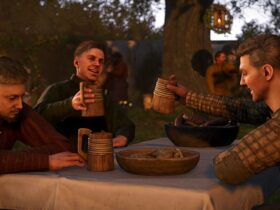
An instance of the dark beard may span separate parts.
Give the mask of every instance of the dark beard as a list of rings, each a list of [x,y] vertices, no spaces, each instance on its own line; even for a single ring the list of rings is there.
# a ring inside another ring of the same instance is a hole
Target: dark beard
[[[4,116],[0,116],[1,120],[3,121],[12,124],[10,123],[14,123],[18,122],[19,118],[19,114],[18,114],[13,118],[9,118]]]

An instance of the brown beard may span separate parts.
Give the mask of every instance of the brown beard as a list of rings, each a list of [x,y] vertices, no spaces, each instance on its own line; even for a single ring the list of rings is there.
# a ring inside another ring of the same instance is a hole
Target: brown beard
[[[6,121],[8,123],[13,123],[17,122],[19,118],[19,114],[17,114],[14,118],[10,118],[5,116],[2,116],[0,115],[1,120]]]

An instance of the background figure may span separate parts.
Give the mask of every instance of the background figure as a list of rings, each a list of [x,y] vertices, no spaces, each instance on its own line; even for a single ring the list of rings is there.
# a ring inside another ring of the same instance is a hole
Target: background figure
[[[206,73],[208,67],[213,64],[213,57],[211,53],[208,50],[204,49],[200,49],[202,50],[198,50],[192,57],[191,64],[192,62],[192,68],[196,71],[202,76],[205,77]]]
[[[111,100],[116,103],[119,103],[119,101],[128,100],[128,84],[127,80],[128,74],[128,67],[126,63],[124,62],[122,54],[118,52],[114,52],[110,57],[109,63],[107,69],[107,80],[105,84],[105,87],[108,91],[108,95]]]
[[[226,60],[226,53],[223,51],[217,51],[215,55],[215,63],[208,67],[206,74],[206,78],[209,92],[216,95],[222,95],[226,96],[233,95],[235,91],[235,87],[237,87],[239,78],[238,75],[239,73],[237,67],[233,64],[227,63]]]

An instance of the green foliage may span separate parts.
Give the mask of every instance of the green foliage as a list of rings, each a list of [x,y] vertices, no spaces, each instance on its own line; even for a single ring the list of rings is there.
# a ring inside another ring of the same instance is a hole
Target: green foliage
[[[243,40],[247,38],[252,37],[259,34],[266,32],[267,33],[273,33],[272,29],[270,28],[266,25],[260,25],[254,20],[253,20],[248,23],[245,23],[242,28],[242,34],[237,36],[237,37],[239,40]]]
[[[47,84],[67,78],[73,72],[72,57],[74,49],[80,41],[88,39],[102,40],[123,39],[151,39],[157,37],[161,37],[162,31],[154,29],[153,24],[155,20],[151,10],[151,5],[146,2],[140,4],[140,1],[133,0],[122,2],[118,0],[86,0],[82,1],[72,0],[1,0],[0,9],[0,55],[8,55],[16,58],[24,63],[30,71],[32,81],[30,81],[28,91],[37,97]],[[61,75],[56,73],[61,71]]]
[[[76,1],[58,0],[28,0],[24,1],[18,0],[2,0],[1,3],[0,24],[1,30],[0,34],[18,35],[25,36],[40,36],[38,35],[50,36],[70,34],[77,36],[89,36],[98,37],[104,39],[108,38],[113,39],[125,39],[129,37],[142,39],[148,37],[155,32],[153,25],[155,20],[151,9],[151,5],[144,1],[140,4],[137,0],[127,0],[123,3],[118,0],[87,0],[80,2]]]

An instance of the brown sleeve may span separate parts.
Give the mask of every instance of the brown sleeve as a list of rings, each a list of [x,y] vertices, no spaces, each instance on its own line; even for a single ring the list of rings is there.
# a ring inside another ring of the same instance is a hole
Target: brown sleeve
[[[214,162],[214,167],[217,177],[224,181],[228,183],[235,184],[244,181],[249,177],[253,175],[261,172],[280,163],[280,109],[277,114],[276,112],[273,117],[261,126],[255,129],[243,137],[238,143],[228,150],[220,153],[215,157]]]
[[[230,151],[225,151],[223,152],[218,154],[215,158],[213,162],[214,162],[214,171],[216,176],[221,180],[226,183],[231,184],[238,184],[246,180],[251,176],[254,174],[247,168],[244,165],[236,152]]]
[[[49,166],[49,164],[48,155],[44,154],[34,153],[30,151],[17,151],[19,152],[8,150],[1,150],[0,153],[0,174],[9,173],[23,172],[32,171],[39,171],[48,170]]]
[[[70,146],[67,139],[59,133],[45,120],[41,116],[25,104],[24,107],[20,114],[19,123],[15,126],[10,126],[7,128],[2,136],[3,144],[0,151],[0,173],[10,173],[30,171],[35,171],[48,170],[49,166],[49,155],[52,154],[70,150]],[[22,141],[31,148],[24,151],[12,151],[11,148],[12,145],[15,140]]]
[[[225,97],[209,94],[206,95],[197,93],[192,91],[188,91],[186,95],[186,106],[200,111],[218,116],[222,116],[226,118],[230,118],[233,116],[232,115],[229,111],[224,101]],[[236,107],[237,110],[240,107]]]
[[[198,110],[210,114],[223,117],[229,119],[244,123],[248,123],[256,125],[259,125],[266,122],[267,118],[271,118],[271,110],[262,102],[256,103],[249,99],[241,99],[243,98],[238,99],[233,97],[220,96],[208,94],[200,94],[192,91],[188,91],[186,95],[186,106],[195,110]]]
[[[22,111],[22,112],[19,136],[20,140],[26,144],[32,147],[30,151],[43,154],[52,154],[65,151],[70,151],[70,145],[66,137],[56,131],[54,127],[36,112],[26,105]]]

